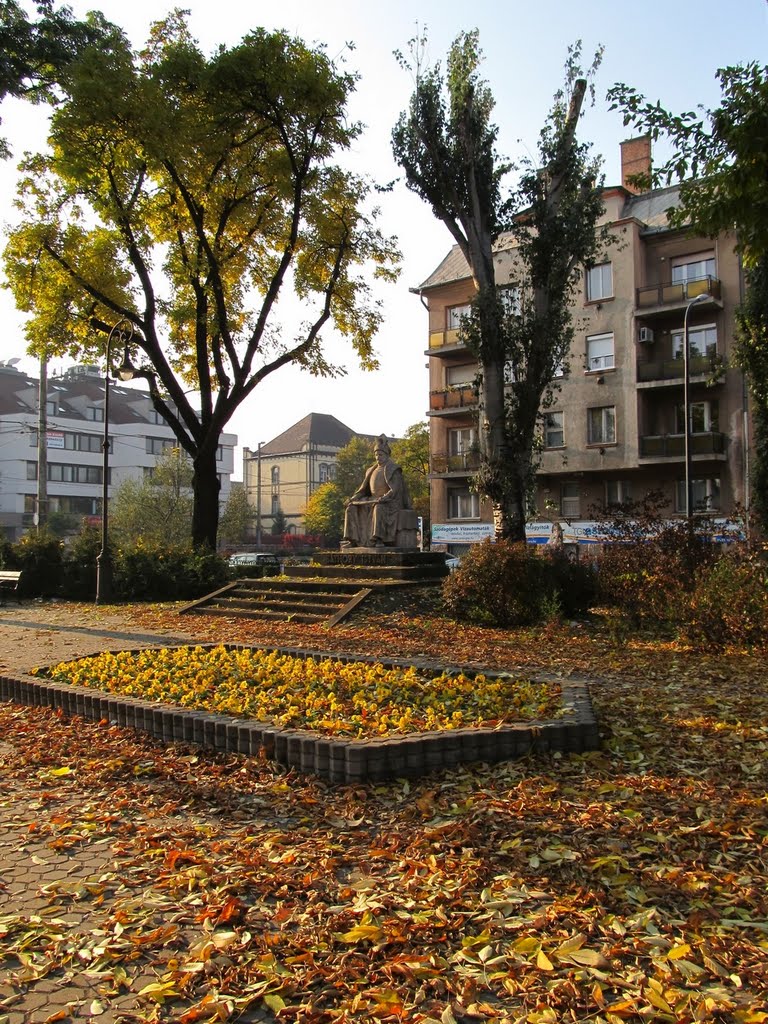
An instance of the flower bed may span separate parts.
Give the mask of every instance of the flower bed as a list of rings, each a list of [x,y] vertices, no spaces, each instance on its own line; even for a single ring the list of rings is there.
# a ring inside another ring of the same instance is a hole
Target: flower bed
[[[212,713],[235,715],[285,728],[313,730],[325,736],[364,738],[475,728],[496,728],[517,722],[556,718],[563,714],[560,685],[552,681],[537,681],[505,675],[468,675],[462,672],[433,674],[412,666],[392,666],[353,660],[299,656],[277,651],[228,648],[222,645],[211,648],[199,646],[102,654],[53,666],[43,673],[54,682],[71,684]]]

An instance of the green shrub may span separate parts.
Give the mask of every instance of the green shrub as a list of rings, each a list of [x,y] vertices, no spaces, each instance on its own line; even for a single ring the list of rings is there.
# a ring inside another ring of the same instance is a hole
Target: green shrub
[[[717,562],[700,573],[688,606],[683,635],[692,642],[705,646],[724,647],[730,645],[768,647],[768,558],[765,553],[748,553],[745,549],[738,547],[722,556]]]
[[[96,527],[84,525],[78,534],[73,537],[64,552],[61,595],[69,599],[85,601],[94,599],[96,591],[97,559],[101,549],[101,531]]]
[[[126,601],[192,600],[224,585],[228,578],[226,562],[216,554],[207,550],[200,551],[185,547],[163,547],[159,545],[140,542],[133,547],[120,549],[115,558],[114,583],[116,598]]]
[[[443,601],[448,613],[458,619],[489,625],[506,627],[529,625],[560,613],[570,615],[585,611],[594,592],[593,576],[590,568],[571,561],[563,554],[540,554],[528,544],[503,541],[492,543],[488,540],[472,547],[457,570],[443,583]]]
[[[20,588],[21,595],[27,597],[51,597],[60,594],[63,576],[63,546],[62,541],[46,530],[30,532],[13,545],[10,560],[14,563],[6,567],[23,570]]]

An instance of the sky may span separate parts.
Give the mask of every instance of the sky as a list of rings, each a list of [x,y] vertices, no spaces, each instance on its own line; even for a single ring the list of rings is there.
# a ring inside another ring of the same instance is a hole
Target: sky
[[[380,183],[396,181],[393,191],[381,197],[381,229],[397,237],[403,257],[399,282],[376,287],[385,318],[375,342],[380,368],[371,372],[360,371],[350,346],[327,330],[324,335],[331,361],[346,366],[347,376],[328,381],[287,366],[264,381],[234,415],[227,429],[237,434],[240,447],[266,443],[311,412],[332,414],[358,433],[401,435],[408,426],[425,420],[428,401],[427,313],[414,289],[429,276],[449,249],[453,240],[424,203],[406,189],[391,153],[390,134],[400,112],[406,108],[414,83],[394,58],[394,50],[407,51],[408,41],[427,27],[429,63],[442,62],[457,34],[477,27],[485,61],[481,72],[495,94],[500,154],[513,160],[536,155],[539,134],[561,82],[568,45],[581,38],[586,62],[599,45],[605,50],[596,81],[596,104],[584,113],[579,135],[602,159],[606,185],[620,184],[619,143],[632,134],[617,111],[610,112],[604,95],[614,83],[624,82],[675,112],[718,106],[720,93],[715,74],[719,67],[756,60],[768,64],[768,0],[648,0],[639,6],[601,0],[538,0],[475,0],[471,3],[448,0],[283,0],[278,4],[261,0],[186,0],[192,33],[207,54],[220,45],[236,45],[252,28],[283,29],[311,44],[324,44],[328,52],[361,76],[350,106],[350,117],[367,125],[349,158],[355,168]],[[39,151],[45,146],[47,110],[8,100],[0,108],[0,134],[9,141],[15,157],[0,164],[0,238],[14,221],[15,165],[26,150]],[[149,0],[68,0],[77,18],[95,7],[124,30],[137,48],[146,41],[149,26],[172,9]],[[37,362],[25,357],[24,320],[6,289],[0,290],[0,359],[20,357],[19,368],[37,375]],[[295,311],[287,295],[278,309],[289,335]],[[237,449],[235,477],[243,475]],[[653,156],[658,164],[665,154],[659,146]],[[54,374],[70,364],[52,362]]]

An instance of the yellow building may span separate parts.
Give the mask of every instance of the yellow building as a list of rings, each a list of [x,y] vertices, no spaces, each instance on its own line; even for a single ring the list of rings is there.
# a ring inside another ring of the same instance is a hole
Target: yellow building
[[[243,481],[250,506],[254,509],[256,522],[256,543],[260,545],[263,534],[271,534],[276,517],[284,516],[285,533],[303,534],[303,513],[310,496],[322,484],[335,479],[337,453],[354,438],[359,435],[332,415],[311,413],[278,436],[254,450],[243,448]]]

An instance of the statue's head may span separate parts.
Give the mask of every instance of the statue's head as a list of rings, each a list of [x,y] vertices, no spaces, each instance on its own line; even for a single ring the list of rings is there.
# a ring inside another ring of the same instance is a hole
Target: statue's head
[[[373,450],[374,454],[377,458],[385,459],[391,456],[391,448],[385,435],[381,434],[375,441]]]

